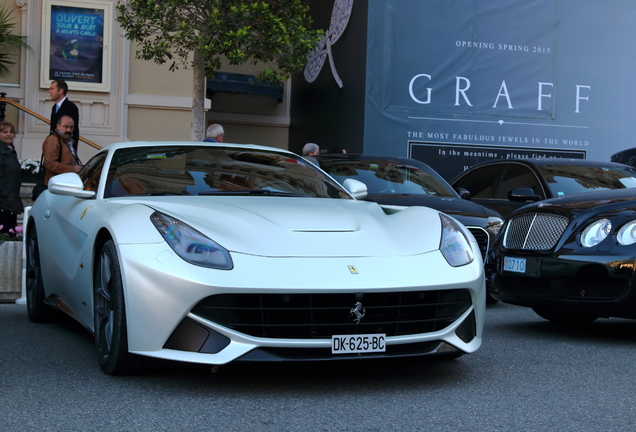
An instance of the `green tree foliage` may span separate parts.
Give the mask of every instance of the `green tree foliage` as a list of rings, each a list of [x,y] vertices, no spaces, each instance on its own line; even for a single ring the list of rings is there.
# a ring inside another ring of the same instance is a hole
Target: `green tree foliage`
[[[193,69],[194,85],[193,98],[192,139],[199,142],[203,137],[203,113],[205,76],[211,77],[221,66],[221,61],[224,57],[233,65],[247,63],[264,65],[263,70],[256,78],[261,81],[276,82],[302,70],[305,64],[309,53],[319,40],[321,32],[309,28],[311,21],[306,0],[122,0],[117,7],[117,19],[125,31],[127,39],[139,43],[137,58],[154,61],[159,64],[169,62],[172,71],[181,67]]]
[[[13,31],[16,25],[11,18],[11,12],[6,5],[0,5],[0,76],[7,76],[10,72],[8,66],[16,63],[15,57],[20,53],[21,48],[24,48],[30,51],[31,49],[27,43],[25,37],[14,35]]]

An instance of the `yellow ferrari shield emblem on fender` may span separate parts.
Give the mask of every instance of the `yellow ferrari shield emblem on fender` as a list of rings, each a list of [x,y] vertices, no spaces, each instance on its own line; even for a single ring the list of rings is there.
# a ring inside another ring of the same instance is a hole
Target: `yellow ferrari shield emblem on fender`
[[[88,211],[92,208],[92,206],[88,206],[82,213],[80,216],[80,220],[83,219],[83,218]]]
[[[349,265],[348,268],[351,274],[359,274],[357,267],[353,265]]]

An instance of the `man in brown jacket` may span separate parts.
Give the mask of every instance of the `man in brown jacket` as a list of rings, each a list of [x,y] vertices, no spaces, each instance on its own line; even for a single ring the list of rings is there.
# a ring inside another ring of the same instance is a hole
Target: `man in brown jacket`
[[[58,174],[69,172],[79,172],[82,167],[73,147],[73,134],[75,123],[73,119],[66,115],[59,118],[56,127],[55,132],[51,133],[44,142],[42,147],[43,157],[43,164],[46,171],[44,180],[44,184],[47,185],[50,178]]]

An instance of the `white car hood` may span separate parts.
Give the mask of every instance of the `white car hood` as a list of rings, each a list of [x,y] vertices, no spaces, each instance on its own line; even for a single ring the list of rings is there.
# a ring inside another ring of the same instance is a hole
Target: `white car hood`
[[[412,207],[388,216],[377,203],[340,199],[269,197],[183,197],[167,200],[164,196],[161,201],[145,203],[155,209],[181,220],[209,237],[230,251],[255,255],[277,257],[393,256],[398,255],[407,256],[438,250],[441,232],[441,223],[437,210],[421,207]]]

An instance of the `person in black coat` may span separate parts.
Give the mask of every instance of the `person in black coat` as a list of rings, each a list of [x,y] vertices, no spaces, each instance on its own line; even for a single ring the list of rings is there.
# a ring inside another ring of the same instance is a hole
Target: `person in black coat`
[[[2,226],[0,232],[7,233],[17,225],[17,215],[23,212],[23,206],[20,195],[21,179],[21,165],[17,157],[13,142],[15,135],[15,128],[13,124],[9,122],[2,122],[0,125],[0,225]]]
[[[74,120],[75,128],[73,134],[73,146],[75,151],[77,152],[79,137],[79,111],[77,106],[66,97],[68,90],[68,84],[63,80],[55,80],[50,85],[49,94],[54,103],[51,113],[50,132],[53,133],[60,118],[65,115],[69,116]]]

